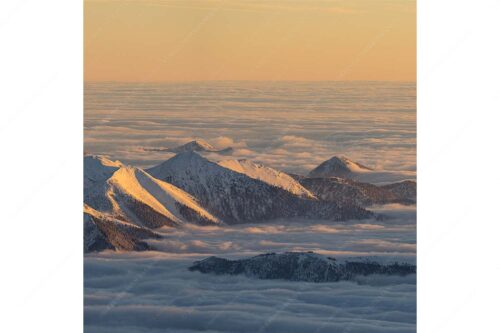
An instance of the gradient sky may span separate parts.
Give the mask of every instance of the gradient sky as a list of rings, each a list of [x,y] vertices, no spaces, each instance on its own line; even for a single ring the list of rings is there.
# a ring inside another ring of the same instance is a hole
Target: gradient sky
[[[335,80],[371,80],[416,81],[416,5],[414,0],[244,1],[186,0],[182,1],[152,0],[85,0],[84,72],[86,81],[134,81],[138,82],[159,81],[258,80],[298,80],[302,81]]]

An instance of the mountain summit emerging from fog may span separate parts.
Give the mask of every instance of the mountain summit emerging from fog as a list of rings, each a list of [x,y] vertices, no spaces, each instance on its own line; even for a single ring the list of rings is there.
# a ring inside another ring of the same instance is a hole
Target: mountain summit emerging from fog
[[[143,149],[144,151],[161,152],[165,152],[178,153],[187,152],[210,153],[216,153],[224,155],[229,155],[233,153],[233,147],[228,147],[221,149],[217,149],[207,142],[201,139],[197,139],[189,142],[185,144],[172,148],[152,148],[144,147]]]
[[[187,143],[177,147],[170,149],[170,151],[178,153],[191,151],[198,152],[206,152],[217,151],[214,147],[204,140],[199,139]]]
[[[352,173],[369,172],[374,170],[361,164],[353,161],[344,156],[339,157],[335,156],[330,159],[322,163],[314,169],[308,173],[308,177],[349,177]]]

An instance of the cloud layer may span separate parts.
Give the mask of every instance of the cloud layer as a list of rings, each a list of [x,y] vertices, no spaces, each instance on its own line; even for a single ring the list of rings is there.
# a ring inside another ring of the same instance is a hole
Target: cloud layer
[[[415,207],[394,206],[380,208],[389,218],[383,221],[354,222],[329,224],[324,222],[288,221],[275,221],[270,224],[241,225],[228,227],[210,226],[204,227],[189,225],[182,229],[161,229],[165,239],[152,242],[159,251],[143,253],[121,253],[107,252],[89,255],[85,259],[85,318],[86,332],[159,332],[164,331],[187,332],[372,332],[415,332],[416,311],[415,276],[397,277],[375,276],[361,277],[355,282],[323,283],[309,283],[250,279],[243,276],[224,276],[204,275],[186,270],[193,261],[212,255],[239,258],[263,252],[281,252],[295,250],[310,250],[338,257],[360,256],[376,256],[379,261],[415,261]]]
[[[158,148],[173,147],[197,138],[203,138],[218,148],[235,147],[234,157],[253,159],[288,172],[305,173],[333,155],[346,155],[357,161],[381,171],[402,171],[407,173],[408,178],[414,178],[416,168],[415,159],[416,135],[415,84],[398,83],[250,83],[223,83],[149,84],[87,84],[85,92],[85,150],[92,153],[105,154],[128,163],[143,167],[150,166],[171,157],[170,153],[145,151],[143,147]],[[209,157],[216,159],[224,157],[214,155]]]
[[[186,262],[180,261],[146,260],[124,264],[115,262],[106,263],[93,259],[86,262],[86,270],[96,276],[100,270],[108,270],[98,278],[86,277],[85,320],[86,332],[200,332],[325,332],[399,332],[415,332],[415,286],[412,277],[402,278],[396,284],[388,285],[345,282],[322,284],[256,280],[234,276],[214,276],[188,272]],[[106,292],[97,292],[106,286]],[[137,277],[147,275],[147,279]]]

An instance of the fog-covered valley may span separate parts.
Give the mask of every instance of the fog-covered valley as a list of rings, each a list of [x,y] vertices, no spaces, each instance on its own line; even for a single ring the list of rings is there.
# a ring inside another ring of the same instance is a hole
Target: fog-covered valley
[[[312,251],[338,258],[367,257],[383,262],[415,262],[415,207],[391,205],[375,209],[386,216],[385,220],[351,221],[340,223],[326,223],[322,221],[273,221],[266,223],[225,226],[205,226],[187,225],[182,228],[165,227],[159,230],[162,239],[147,241],[158,250],[143,252],[121,252],[107,251],[85,255],[85,319],[87,332],[158,332],[167,330],[174,332],[329,332],[336,331],[361,332],[415,332],[416,291],[415,276],[360,276],[356,281],[324,283],[299,282],[280,280],[260,280],[247,277],[205,274],[188,270],[194,261],[213,255],[229,258],[241,258],[267,252]]]

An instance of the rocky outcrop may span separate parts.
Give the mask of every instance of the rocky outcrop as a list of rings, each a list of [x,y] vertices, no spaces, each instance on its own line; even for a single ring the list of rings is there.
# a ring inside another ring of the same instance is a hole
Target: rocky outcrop
[[[358,259],[360,260],[345,260],[341,261],[310,252],[288,252],[281,254],[271,253],[259,255],[251,258],[238,260],[231,260],[215,257],[211,257],[194,263],[189,269],[191,271],[198,271],[202,273],[237,275],[244,275],[250,277],[261,279],[280,279],[292,281],[323,282],[332,282],[344,280],[352,280],[357,276],[361,275],[363,276],[375,274],[384,275],[396,275],[403,276],[416,273],[416,266],[408,263],[401,263],[383,264],[373,261]]]

